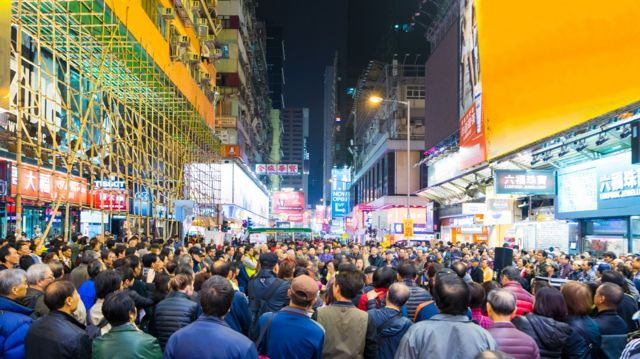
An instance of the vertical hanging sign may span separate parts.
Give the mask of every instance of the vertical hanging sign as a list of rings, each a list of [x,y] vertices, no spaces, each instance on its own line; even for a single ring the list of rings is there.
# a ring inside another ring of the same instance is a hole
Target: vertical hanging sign
[[[11,47],[11,16],[12,0],[0,0],[0,68],[3,70],[0,70],[0,113],[9,110],[9,103],[10,73],[9,69],[10,65]]]

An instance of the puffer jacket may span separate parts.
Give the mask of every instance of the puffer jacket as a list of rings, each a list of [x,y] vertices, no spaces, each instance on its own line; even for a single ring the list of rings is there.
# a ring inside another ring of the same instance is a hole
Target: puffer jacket
[[[153,318],[150,324],[150,333],[158,339],[163,350],[170,336],[178,330],[193,322],[198,318],[200,310],[198,304],[190,299],[187,295],[181,292],[170,292],[164,300],[158,303],[155,309]]]
[[[540,355],[538,347],[535,341],[529,336],[515,327],[512,323],[504,322],[497,322],[491,324],[488,329],[489,332],[496,341],[499,350],[517,359],[539,359]]]
[[[516,315],[521,316],[527,313],[533,312],[534,300],[534,296],[523,288],[520,283],[514,281],[510,281],[504,284],[503,288],[508,290],[513,293],[516,297]]]
[[[430,294],[427,290],[416,285],[415,281],[409,279],[405,279],[404,282],[410,289],[410,295],[408,300],[405,305],[408,313],[408,317],[412,319],[415,317],[415,313],[418,306],[424,302],[432,300],[432,296]]]
[[[567,322],[571,327],[573,331],[572,335],[569,338],[563,350],[562,357],[574,359],[583,358],[590,358],[595,357],[596,349],[600,347],[601,343],[601,337],[599,329],[596,322],[588,316],[577,317],[569,315]]]
[[[383,309],[372,310],[368,311],[369,321],[372,321],[376,329],[376,338],[378,345],[378,359],[393,359],[399,344],[403,336],[412,324],[411,320],[402,316],[402,313],[396,310],[389,308],[381,308]]]
[[[568,324],[554,320],[554,319],[530,313],[529,313],[524,316],[515,317],[512,322],[517,328],[533,338],[538,346],[540,353],[542,359],[549,358],[560,358],[567,341],[572,334],[572,329]]]
[[[34,310],[21,305],[14,301],[0,295],[0,358],[13,359],[25,358],[24,342],[25,337],[33,321],[30,316]]]
[[[91,358],[91,340],[85,330],[85,326],[72,316],[60,311],[51,311],[49,314],[39,319],[33,323],[25,339],[25,349],[26,359],[59,358]]]

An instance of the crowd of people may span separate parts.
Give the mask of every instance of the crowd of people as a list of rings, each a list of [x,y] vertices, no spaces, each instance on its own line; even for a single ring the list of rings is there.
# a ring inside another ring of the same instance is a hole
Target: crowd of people
[[[384,248],[377,243],[347,244],[321,241],[251,244],[237,240],[215,246],[197,237],[161,239],[134,236],[119,242],[108,233],[91,239],[78,235],[67,242],[59,237],[46,241],[39,238],[8,238],[0,241],[0,358],[259,358],[427,358],[640,358],[640,333],[636,319],[640,297],[640,256],[625,256],[607,252],[598,258],[588,253],[571,256],[554,248],[527,251],[514,248],[512,264],[500,269],[495,263],[495,250],[483,244],[428,242]]]

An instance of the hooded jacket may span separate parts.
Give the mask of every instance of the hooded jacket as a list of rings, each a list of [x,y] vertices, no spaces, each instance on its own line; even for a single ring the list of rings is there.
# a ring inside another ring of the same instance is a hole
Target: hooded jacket
[[[407,318],[402,316],[400,312],[394,309],[389,308],[385,308],[368,311],[369,319],[376,328],[376,337],[378,344],[378,359],[390,359],[394,358],[395,353],[403,336],[412,324],[412,321]]]
[[[565,323],[557,321],[551,318],[529,313],[524,316],[515,317],[512,322],[516,327],[534,339],[539,349],[541,358],[560,358],[564,347],[572,333],[571,327]]]
[[[24,339],[32,323],[32,318],[30,316],[33,311],[29,308],[25,307],[10,299],[0,296],[0,358],[15,359],[24,358],[25,354],[24,345]]]

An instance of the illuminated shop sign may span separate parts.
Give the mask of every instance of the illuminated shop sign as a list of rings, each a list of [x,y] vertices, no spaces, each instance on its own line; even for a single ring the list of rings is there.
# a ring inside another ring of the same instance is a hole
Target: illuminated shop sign
[[[497,194],[510,194],[533,195],[555,195],[556,191],[555,171],[531,170],[494,170],[494,180]]]

